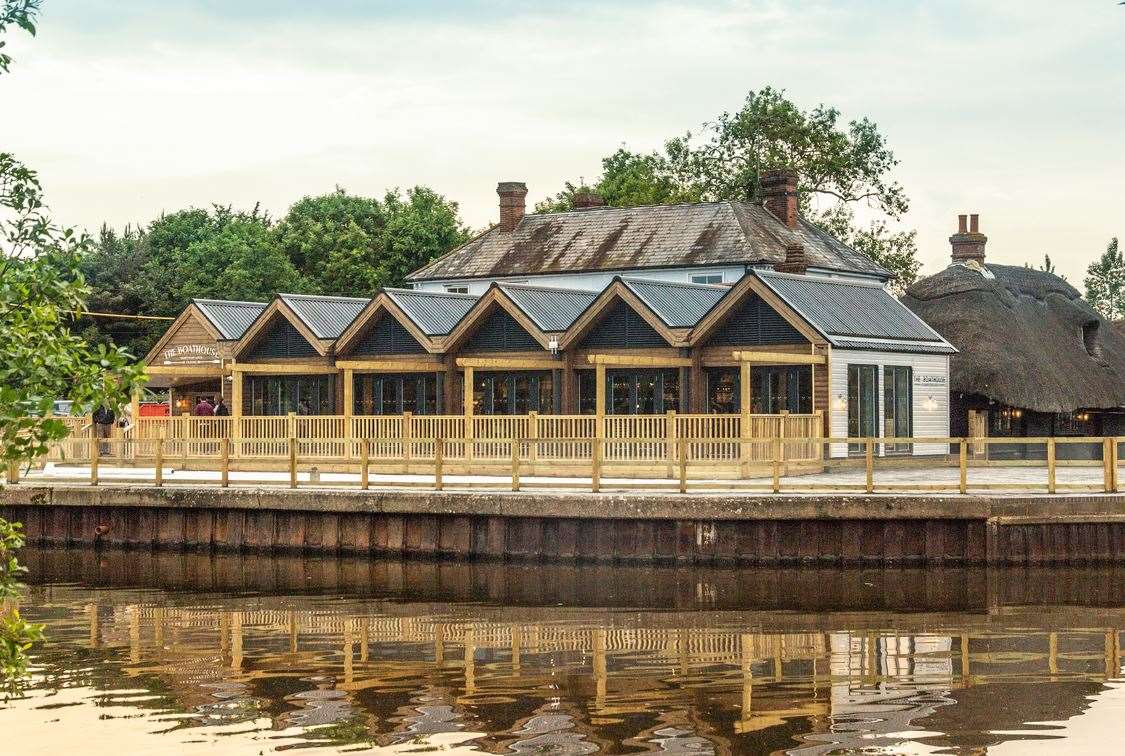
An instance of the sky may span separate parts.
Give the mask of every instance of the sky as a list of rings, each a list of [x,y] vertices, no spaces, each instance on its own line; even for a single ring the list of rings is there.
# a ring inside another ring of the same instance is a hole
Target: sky
[[[662,2],[570,0],[566,3],[319,0],[44,0],[38,37],[8,33],[13,72],[0,78],[0,146],[40,172],[56,221],[90,229],[148,222],[162,212],[217,203],[249,208],[258,203],[277,218],[297,199],[342,187],[354,193],[380,196],[387,188],[426,184],[459,203],[465,222],[478,229],[498,220],[495,184],[520,179],[529,186],[529,204],[558,191],[566,180],[597,177],[601,159],[621,145],[643,152],[740,106],[748,91],[773,84],[806,109],[821,103],[837,107],[845,119],[868,117],[877,123],[900,161],[894,173],[912,201],[902,227],[916,228],[924,273],[945,267],[958,213],[980,212],[990,262],[1040,264],[1045,253],[1072,283],[1080,284],[1086,268],[1125,227],[1125,9],[1114,0],[930,0]]]

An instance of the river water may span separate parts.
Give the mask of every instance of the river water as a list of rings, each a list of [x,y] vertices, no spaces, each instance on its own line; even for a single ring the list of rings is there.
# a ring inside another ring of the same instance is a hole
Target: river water
[[[516,565],[27,548],[21,556],[32,570],[22,610],[29,619],[46,624],[47,642],[33,651],[33,676],[21,697],[0,704],[0,754],[263,754],[299,748],[304,752],[459,753],[1096,753],[1117,751],[1125,717],[1125,683],[1121,671],[1121,634],[1125,620],[1125,569],[1097,568],[875,570]]]

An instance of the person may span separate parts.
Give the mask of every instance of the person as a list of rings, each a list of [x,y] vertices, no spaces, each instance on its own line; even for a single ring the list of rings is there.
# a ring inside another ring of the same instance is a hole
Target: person
[[[214,408],[214,415],[224,417],[230,415],[230,409],[225,403],[223,397],[219,397]]]
[[[311,415],[311,408],[309,403],[307,399],[301,399],[299,403],[297,415]]]
[[[92,418],[96,429],[96,434],[99,439],[106,439],[110,437],[112,428],[116,420],[115,412],[106,406],[102,406],[93,412]],[[99,454],[104,455],[110,452],[109,443],[99,443]]]
[[[214,408],[206,397],[201,397],[194,409],[193,415],[201,417],[209,417],[214,415]]]

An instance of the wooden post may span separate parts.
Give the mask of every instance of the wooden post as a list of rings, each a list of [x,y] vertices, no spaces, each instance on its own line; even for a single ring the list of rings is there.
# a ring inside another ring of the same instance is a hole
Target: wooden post
[[[872,493],[874,490],[873,474],[874,452],[874,439],[868,437],[865,442],[866,489],[866,493]]]
[[[298,483],[297,466],[297,438],[291,434],[288,441],[288,454],[289,480],[290,488],[297,488]]]
[[[370,446],[370,441],[366,437],[361,441],[360,458],[361,456],[360,479],[360,486],[362,490],[369,490],[369,468]]]
[[[775,437],[771,440],[772,474],[772,489],[773,493],[780,493],[780,487],[782,452],[781,448],[782,446],[780,438]]]
[[[789,410],[782,410],[780,413],[781,416],[778,421],[780,443],[779,444],[779,463],[782,474],[786,473],[785,467],[787,456],[787,452],[785,440],[789,435]]]
[[[1118,466],[1119,460],[1119,456],[1118,443],[1115,437],[1107,438],[1107,443],[1110,460],[1111,486],[1111,492],[1117,492],[1120,490],[1119,479],[1119,470]]]
[[[464,371],[463,402],[464,432],[464,457],[467,464],[471,464],[474,454],[474,409],[473,405],[474,385],[474,368],[465,366]]]
[[[967,493],[968,483],[968,442],[966,438],[959,439],[959,492],[963,495]]]
[[[742,478],[749,478],[749,472],[752,449],[750,442],[751,434],[752,388],[751,379],[751,364],[747,361],[740,361],[740,436],[742,440],[740,444],[740,473]]]
[[[687,493],[687,441],[681,438],[677,440],[678,454],[679,491],[682,495]]]
[[[241,446],[239,442],[242,436],[243,392],[243,371],[236,369],[232,369],[231,402],[231,413],[230,420],[231,436],[234,441],[233,455],[237,457],[241,455]]]
[[[606,387],[606,369],[604,364],[599,362],[595,366],[595,437],[601,439],[606,437],[605,427]]]
[[[1103,487],[1105,492],[1108,493],[1115,491],[1114,479],[1114,469],[1112,463],[1111,439],[1108,436],[1103,439]]]
[[[164,447],[164,441],[165,429],[161,429],[160,436],[156,439],[155,454],[155,469],[154,473],[155,477],[154,482],[156,487],[161,487],[163,483]]]
[[[99,480],[99,474],[100,440],[98,437],[97,424],[92,422],[91,427],[91,437],[90,470],[90,484],[97,487]]]
[[[229,438],[225,437],[221,439],[221,452],[222,456],[221,463],[221,487],[229,487],[230,457],[230,449],[231,443]]]
[[[597,493],[600,491],[600,485],[604,438],[596,437],[591,440],[592,448],[592,471],[591,488],[592,492]]]
[[[435,490],[439,491],[443,490],[443,470],[444,448],[444,438],[440,436],[435,439],[435,452],[434,456],[435,464]]]
[[[345,459],[352,459],[354,435],[353,423],[354,409],[354,371],[346,368],[343,373],[343,407],[344,453]]]
[[[529,460],[533,465],[538,462],[539,418],[539,414],[536,410],[529,413],[529,426],[528,430],[529,450]]]
[[[402,416],[402,423],[401,434],[404,462],[407,466],[412,457],[412,443],[413,439],[412,412],[405,412]]]
[[[18,462],[13,460],[8,463],[7,468],[7,483],[10,485],[14,485],[18,483],[19,479],[19,471]]]
[[[520,449],[519,451],[520,440],[513,438],[511,442],[511,467],[512,479],[511,483],[512,491],[520,491]]]
[[[671,478],[673,474],[673,460],[678,449],[676,412],[671,410],[666,413],[666,430],[667,448],[666,452],[667,460],[667,477]]]
[[[1048,493],[1053,494],[1057,493],[1056,474],[1056,444],[1054,438],[1048,438],[1046,444],[1047,478],[1047,487]]]
[[[187,471],[190,442],[190,415],[187,413],[181,413],[181,421],[179,426],[181,430],[180,435],[181,447],[181,469]]]

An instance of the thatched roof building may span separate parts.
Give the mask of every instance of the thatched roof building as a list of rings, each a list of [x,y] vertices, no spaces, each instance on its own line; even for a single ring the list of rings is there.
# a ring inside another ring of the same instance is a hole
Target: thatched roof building
[[[913,284],[901,300],[959,350],[951,359],[950,393],[981,396],[996,403],[1043,413],[1073,413],[1079,410],[1125,408],[1125,331],[1101,317],[1073,286],[1052,273],[1028,268],[984,263],[984,236],[977,231],[975,215],[971,232],[965,228],[965,216],[961,216],[961,231],[952,237],[955,261],[943,271]]]

